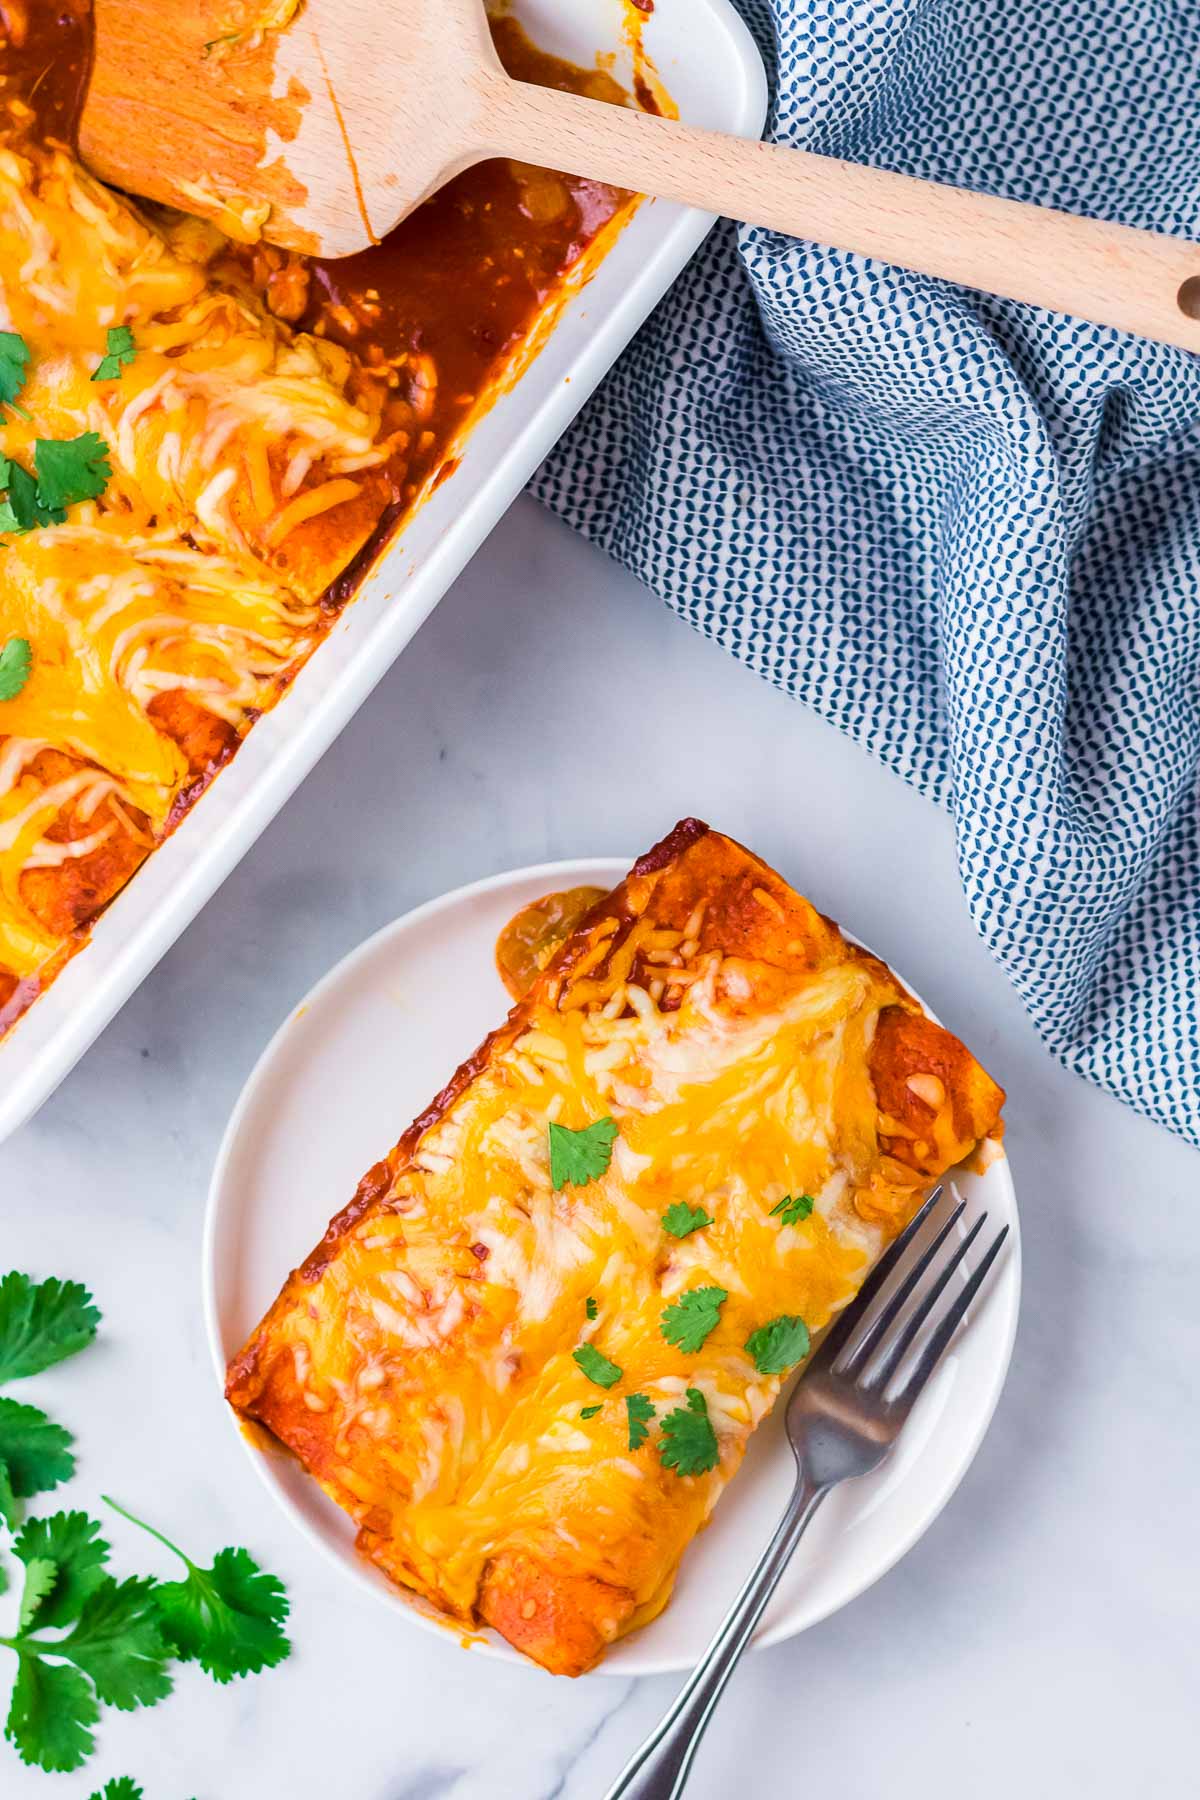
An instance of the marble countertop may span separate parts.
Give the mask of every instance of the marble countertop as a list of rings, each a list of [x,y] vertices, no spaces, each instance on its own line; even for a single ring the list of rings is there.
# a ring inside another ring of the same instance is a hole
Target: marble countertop
[[[941,1518],[902,1563],[856,1603],[796,1640],[745,1661],[698,1758],[688,1796],[716,1800],[751,1782],[756,1796],[833,1793],[857,1800],[965,1793],[975,1800],[1181,1795],[1198,1781],[1194,1647],[1200,1596],[1194,1542],[1200,1443],[1193,1375],[1200,1354],[1200,1156],[1055,1065],[971,926],[956,879],[951,821],[823,724],[695,635],[641,588],[526,500],[519,502],[298,794],[36,1119],[0,1150],[1,1264],[85,1279],[105,1313],[102,1339],[72,1367],[26,1385],[77,1433],[81,1469],[62,1500],[97,1511],[104,1490],[161,1523],[196,1555],[241,1542],[287,1581],[296,1651],[282,1669],[222,1690],[188,1667],[169,1701],[140,1716],[105,1712],[97,1758],[71,1778],[29,1772],[0,1744],[0,1790],[7,1800],[81,1799],[109,1775],[131,1773],[159,1800],[596,1800],[675,1691],[675,1679],[561,1681],[471,1654],[414,1629],[340,1582],[275,1510],[229,1433],[203,1339],[198,1270],[205,1184],[225,1121],[260,1047],[304,990],[361,938],[419,901],[486,873],[548,858],[637,851],[690,811],[748,841],[905,972],[1009,1087],[1009,1145],[1022,1206],[1025,1264],[1024,1310],[1007,1391],[975,1464]],[[166,1555],[114,1518],[111,1535],[122,1565],[168,1574]],[[607,705],[580,707],[580,684],[602,674]]]

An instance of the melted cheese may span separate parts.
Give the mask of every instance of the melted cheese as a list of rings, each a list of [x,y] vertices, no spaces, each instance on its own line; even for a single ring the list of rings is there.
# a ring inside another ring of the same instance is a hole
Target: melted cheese
[[[783,1379],[759,1374],[745,1344],[753,1330],[782,1314],[800,1314],[815,1334],[856,1291],[885,1234],[857,1203],[886,1189],[897,1217],[910,1207],[918,1178],[908,1169],[881,1176],[877,1106],[866,1063],[875,1019],[900,991],[878,966],[848,958],[813,972],[770,1006],[747,1005],[758,983],[746,964],[642,921],[609,957],[615,918],[598,924],[571,981],[540,998],[514,1041],[497,1051],[401,1167],[386,1197],[347,1233],[329,1265],[266,1330],[264,1355],[287,1343],[301,1405],[322,1421],[321,1442],[306,1434],[306,1455],[335,1497],[361,1521],[387,1570],[462,1620],[472,1620],[485,1567],[501,1548],[553,1541],[563,1568],[601,1574],[633,1590],[639,1622],[664,1603],[682,1549],[707,1515]],[[640,1391],[663,1413],[680,1404],[688,1386],[703,1391],[721,1444],[721,1467],[703,1478],[682,1479],[661,1465],[654,1441],[630,1454],[622,1395]],[[575,1128],[611,1114],[620,1132],[607,1174],[583,1186],[552,1190],[546,1139],[551,1119]],[[718,1328],[694,1356],[673,1347],[661,1333],[662,1310],[688,1288],[714,1285],[727,1290]],[[628,978],[635,957],[650,950],[683,1002],[669,1011]],[[623,1371],[613,1396],[588,1383],[570,1353],[590,1340]],[[676,1200],[706,1207],[715,1224],[680,1241],[664,1234],[661,1215]],[[816,1197],[809,1219],[783,1227],[770,1209],[790,1191]],[[604,1411],[584,1425],[579,1409],[598,1401]]]
[[[323,627],[318,597],[370,534],[388,495],[368,485],[389,452],[375,403],[348,397],[351,360],[340,348],[281,326],[251,294],[212,279],[209,265],[223,246],[217,234],[166,221],[160,229],[88,177],[64,149],[29,146],[16,108],[0,149],[0,327],[22,334],[32,353],[20,402],[29,419],[5,411],[0,451],[32,470],[34,440],[96,431],[109,447],[112,477],[100,501],[70,508],[66,524],[0,540],[0,641],[23,636],[32,646],[32,674],[19,696],[0,705],[0,973],[30,977],[60,953],[65,934],[44,924],[27,896],[26,873],[54,871],[63,886],[117,833],[138,839],[137,813],[161,834],[194,770],[150,710],[159,695],[179,693],[240,735],[274,700]],[[131,326],[138,354],[117,381],[92,381],[110,326]],[[4,741],[64,751],[80,765],[72,780],[44,783],[32,768],[34,754],[3,755]],[[78,809],[101,790],[114,801],[93,833]]]

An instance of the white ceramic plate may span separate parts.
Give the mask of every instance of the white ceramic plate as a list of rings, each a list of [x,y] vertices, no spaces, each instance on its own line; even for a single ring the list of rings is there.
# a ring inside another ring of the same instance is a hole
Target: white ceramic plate
[[[193,810],[94,924],[89,943],[0,1044],[0,1140],[17,1128],[47,1097],[243,855],[370,692],[526,482],[710,230],[712,216],[658,201],[642,204],[589,279],[564,306],[538,356],[470,432],[453,478],[442,483],[390,544],[279,706],[265,716]],[[730,0],[658,0],[645,23],[645,45],[684,120],[745,136],[760,136],[767,105],[766,75],[754,41]],[[611,56],[616,79],[629,82],[627,16],[622,0],[512,0],[511,9],[539,46],[583,65]]]
[[[630,865],[607,859],[543,865],[494,877],[431,901],[375,934],[327,975],[285,1021],[254,1069],[226,1130],[211,1184],[204,1251],[205,1307],[218,1376],[270,1303],[287,1272],[307,1254],[369,1166],[383,1155],[469,1052],[504,1015],[508,1002],[492,961],[495,938],[516,909],[549,891],[584,884],[613,886]],[[973,1215],[982,1207],[1013,1229],[997,1270],[905,1432],[895,1455],[875,1475],[837,1490],[822,1507],[763,1619],[755,1643],[773,1644],[824,1618],[880,1578],[929,1526],[966,1472],[991,1418],[1007,1369],[1017,1321],[1020,1275],[1015,1197],[1006,1160],[958,1183]],[[688,1551],[672,1601],[659,1619],[613,1648],[600,1672],[627,1676],[688,1667],[719,1621],[782,1512],[792,1480],[792,1461],[778,1413],[755,1433],[744,1465],[719,1504],[711,1525]],[[301,1531],[357,1584],[374,1592],[400,1616],[443,1631],[354,1550],[352,1523],[286,1453],[261,1451],[237,1433],[272,1494]],[[489,1633],[475,1641],[483,1651],[525,1662]]]

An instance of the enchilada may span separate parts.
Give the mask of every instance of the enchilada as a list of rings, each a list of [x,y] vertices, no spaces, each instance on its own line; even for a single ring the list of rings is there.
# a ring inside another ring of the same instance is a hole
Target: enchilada
[[[463,1626],[486,1622],[551,1671],[576,1675],[665,1604],[681,1557],[737,1468],[748,1438],[818,1330],[855,1294],[870,1263],[910,1217],[928,1183],[968,1155],[995,1153],[1003,1094],[958,1040],[928,1019],[882,963],[854,947],[768,867],[729,839],[687,820],[588,913],[512,1012],[365,1180],[228,1369],[230,1402],[277,1435],[357,1523],[360,1549],[394,1579]]]

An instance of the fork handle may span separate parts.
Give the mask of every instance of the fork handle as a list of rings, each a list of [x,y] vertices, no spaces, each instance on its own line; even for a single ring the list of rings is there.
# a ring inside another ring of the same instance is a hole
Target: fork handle
[[[814,1484],[802,1470],[787,1508],[773,1536],[705,1652],[667,1714],[625,1768],[604,1800],[676,1800],[683,1792],[699,1742],[738,1659],[745,1648],[802,1535],[829,1488]]]

